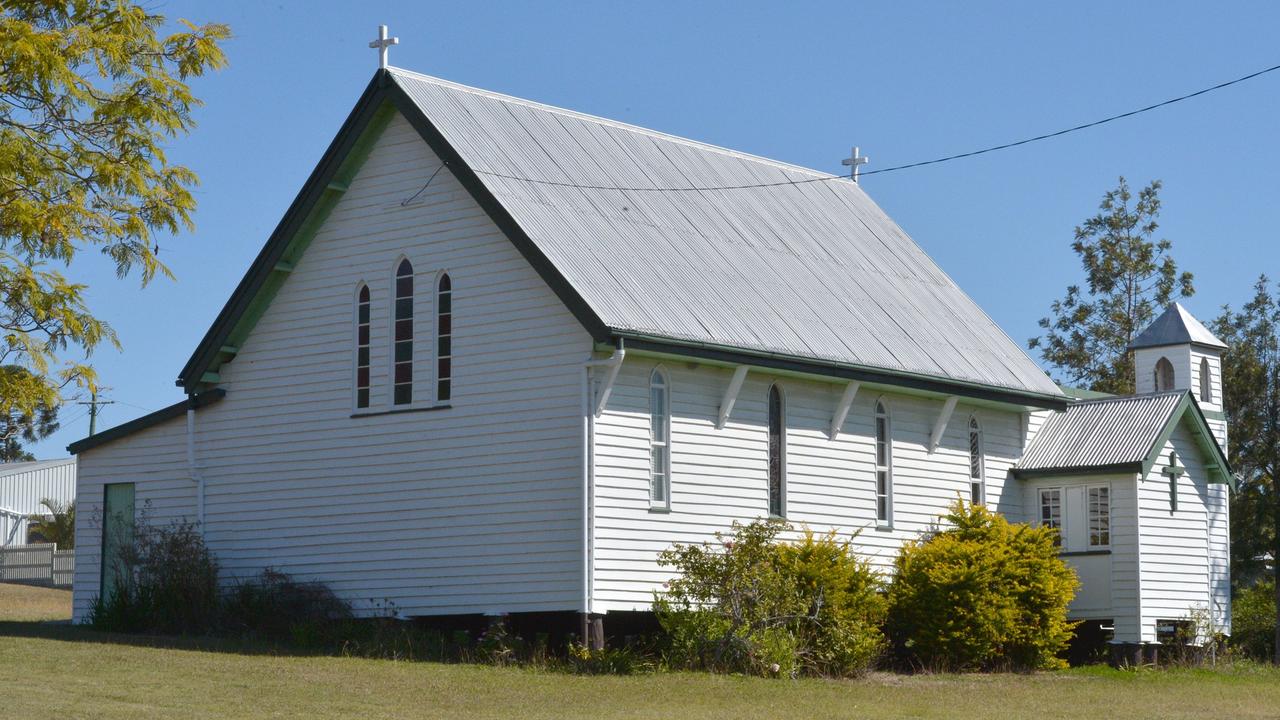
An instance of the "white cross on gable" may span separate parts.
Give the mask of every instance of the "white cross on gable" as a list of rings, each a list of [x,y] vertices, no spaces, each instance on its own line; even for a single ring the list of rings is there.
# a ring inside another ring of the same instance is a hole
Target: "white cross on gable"
[[[380,69],[386,69],[388,65],[388,47],[399,44],[399,37],[394,37],[388,38],[388,29],[386,25],[379,25],[379,36],[376,40],[369,42],[369,47],[379,50],[379,65]]]
[[[869,163],[869,157],[861,156],[859,147],[856,146],[852,148],[851,156],[841,161],[842,165],[850,167],[850,176],[854,183],[858,181],[859,170],[860,166]]]

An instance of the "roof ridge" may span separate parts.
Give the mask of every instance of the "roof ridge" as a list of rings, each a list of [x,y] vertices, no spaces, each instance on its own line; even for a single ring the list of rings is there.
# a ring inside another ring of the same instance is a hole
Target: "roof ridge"
[[[673,134],[629,123],[507,94],[467,85],[399,67],[387,67],[392,75],[400,74],[441,86],[490,98],[606,125],[698,148],[717,152],[740,159],[763,163],[784,170],[806,173],[818,178],[841,179],[842,176],[787,162]],[[849,182],[848,186],[857,187],[855,183]]]
[[[1068,406],[1068,408],[1089,404],[1100,404],[1112,402],[1119,402],[1140,400],[1166,396],[1180,396],[1191,392],[1190,389],[1176,389],[1178,390],[1161,391],[1157,391],[1146,393],[1135,393],[1127,395],[1118,395],[1109,397],[1082,399],[1071,402]]]

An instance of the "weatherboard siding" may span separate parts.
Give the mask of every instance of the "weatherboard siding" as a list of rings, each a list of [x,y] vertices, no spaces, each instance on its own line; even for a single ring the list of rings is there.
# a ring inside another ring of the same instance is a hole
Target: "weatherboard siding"
[[[92,600],[99,594],[103,521],[104,485],[110,483],[135,483],[135,511],[149,523],[166,524],[185,519],[193,522],[196,518],[196,487],[188,472],[186,457],[186,418],[178,417],[78,455],[76,496],[77,508],[75,563],[73,582],[73,617],[77,622],[85,620]]]
[[[1116,640],[1136,641],[1140,634],[1139,589],[1139,537],[1136,474],[1122,474],[1104,475],[1048,476],[1027,480],[1023,489],[1024,521],[1034,525],[1039,525],[1039,490],[1046,488],[1067,488],[1106,485],[1110,492],[1110,544],[1107,554],[1087,555],[1064,554],[1063,558],[1076,572],[1083,585],[1070,607],[1070,617],[1076,619],[1113,620]],[[1088,541],[1088,509],[1086,504],[1082,519],[1085,543]],[[1064,513],[1070,510],[1064,496]]]
[[[1142,640],[1154,642],[1156,620],[1187,619],[1194,612],[1202,612],[1210,608],[1210,554],[1208,525],[1206,468],[1200,450],[1184,423],[1180,425],[1165,444],[1150,472],[1139,484],[1140,557],[1142,610]],[[1169,453],[1177,451],[1179,464],[1188,470],[1178,481],[1178,510],[1171,511],[1168,477],[1161,472],[1168,465]]]
[[[785,394],[786,448],[785,516],[795,525],[821,531],[837,529],[843,538],[855,533],[855,548],[887,573],[902,543],[933,527],[958,495],[969,496],[968,418],[976,412],[984,432],[988,501],[1013,518],[1022,515],[1020,494],[1004,492],[1009,467],[1021,451],[1022,420],[1019,413],[958,403],[938,449],[929,455],[926,443],[943,401],[861,387],[837,440],[828,439],[831,418],[845,385],[774,376],[766,372],[749,372],[725,428],[715,429],[721,397],[733,371],[728,368],[658,360],[630,354],[622,367],[603,415],[595,421],[593,542],[594,550],[593,594],[596,611],[646,609],[671,572],[656,563],[658,553],[674,544],[713,540],[713,533],[767,514],[767,397],[769,386],[777,381]],[[671,390],[671,508],[668,513],[649,510],[649,376],[659,364],[667,371]],[[891,414],[894,449],[893,529],[875,527],[873,403],[883,397]]]
[[[251,575],[267,565],[328,584],[360,609],[388,600],[404,615],[577,609],[581,595],[582,362],[592,348],[588,334],[446,169],[423,188],[440,163],[408,122],[396,116],[232,362],[220,368],[225,399],[198,412],[196,453],[206,481],[206,537],[228,577]],[[163,494],[167,514],[195,515],[193,485],[185,477],[185,422],[175,421],[84,453],[83,489],[109,477],[136,478],[138,501]],[[415,270],[414,412],[353,417],[354,300],[360,281],[372,291],[372,412],[391,410],[391,298],[395,264],[404,255]],[[433,408],[434,288],[439,271],[448,271],[453,283],[453,396],[448,408]],[[78,580],[77,609],[91,586],[96,593],[96,562],[86,554]]]

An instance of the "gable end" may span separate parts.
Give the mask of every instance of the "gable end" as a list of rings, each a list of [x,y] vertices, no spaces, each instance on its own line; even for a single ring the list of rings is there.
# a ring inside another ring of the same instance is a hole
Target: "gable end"
[[[379,69],[288,210],[178,376],[176,383],[191,395],[219,383],[218,367],[231,360],[270,302],[367,157],[373,145],[397,111],[406,118],[491,219],[598,343],[609,338],[609,330],[483,184],[425,115],[394,81],[387,70]]]

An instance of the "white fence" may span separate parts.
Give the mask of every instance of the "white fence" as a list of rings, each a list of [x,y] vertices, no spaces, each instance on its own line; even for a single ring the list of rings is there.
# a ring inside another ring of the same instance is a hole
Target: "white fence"
[[[74,550],[57,550],[56,544],[35,544],[0,547],[0,582],[5,582],[65,588],[71,587],[74,568]]]

